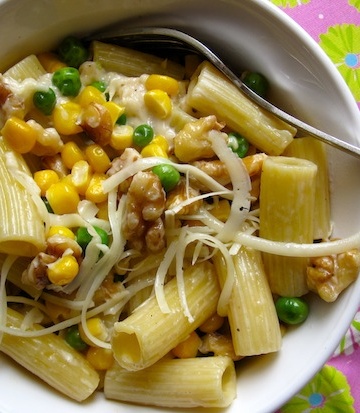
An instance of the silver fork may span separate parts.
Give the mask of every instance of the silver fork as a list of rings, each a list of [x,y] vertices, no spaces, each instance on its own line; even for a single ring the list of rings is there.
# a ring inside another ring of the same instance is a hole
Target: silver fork
[[[166,52],[173,53],[196,53],[202,56],[209,61],[216,67],[242,92],[258,105],[294,127],[303,134],[309,135],[322,141],[336,148],[354,156],[360,158],[360,148],[343,141],[316,128],[292,116],[274,105],[254,92],[237,76],[233,72],[224,62],[203,43],[191,36],[181,31],[174,29],[159,27],[144,27],[140,28],[134,28],[116,29],[105,32],[100,32],[86,38],[87,41],[96,40],[132,47],[139,48],[153,53],[160,52],[166,55]]]

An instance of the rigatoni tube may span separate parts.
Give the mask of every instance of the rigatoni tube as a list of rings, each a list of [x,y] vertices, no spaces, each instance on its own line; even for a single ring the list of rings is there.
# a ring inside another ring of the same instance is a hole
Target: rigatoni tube
[[[12,151],[4,141],[0,138],[0,173],[2,184],[0,187],[0,220],[1,224],[0,229],[0,252],[17,255],[28,256],[34,256],[40,251],[45,250],[45,238],[44,219],[40,215],[38,208],[28,190],[18,182],[13,173],[9,168],[6,161],[7,152],[15,158],[19,172],[31,178],[31,174],[22,156]],[[43,202],[41,200],[39,195],[39,202]]]
[[[18,363],[60,392],[77,401],[82,401],[86,399],[96,390],[99,383],[99,377],[97,373],[79,352],[70,347],[62,338],[54,334],[49,334],[37,337],[21,337],[4,333],[0,346],[0,350],[9,356]],[[8,307],[7,314],[7,327],[20,328],[24,316]],[[41,326],[35,325],[35,329],[41,329]]]
[[[263,164],[261,179],[260,200],[260,224],[259,235],[263,238],[275,241],[303,243],[313,243],[315,189],[317,167],[313,162],[298,158],[282,157],[268,157]],[[265,253],[263,257],[265,269],[272,292],[284,296],[301,296],[307,292],[306,277],[307,258],[286,257]]]
[[[9,77],[20,82],[25,80],[29,78],[37,79],[42,75],[46,74],[46,70],[44,68],[41,64],[38,58],[34,55],[29,55],[22,60],[17,63],[7,70],[4,74],[5,77]]]
[[[292,140],[296,132],[295,128],[273,116],[254,103],[241,92],[218,70],[209,62],[205,62],[200,65],[192,78],[189,87],[187,101],[188,105],[198,111],[203,115],[215,114],[219,121],[225,121],[228,126],[248,139],[254,146],[271,155],[280,155]]]
[[[236,376],[234,363],[229,356],[215,356],[184,359],[178,359],[162,360],[143,370],[129,372],[115,363],[111,369],[106,372],[104,386],[104,393],[107,398],[140,404],[177,408],[206,407],[216,407],[221,408],[229,406],[236,396]]]
[[[326,147],[324,143],[319,140],[312,137],[301,137],[293,140],[283,153],[286,156],[296,157],[309,160],[315,163],[318,168],[316,179],[315,204],[314,219],[314,240],[327,240],[331,233],[332,227],[331,221],[330,206],[329,174]]]
[[[186,337],[209,317],[216,312],[217,304],[220,293],[220,289],[214,267],[207,261],[188,268],[184,272],[184,284],[187,304],[194,321],[190,322],[185,313],[179,298],[179,294],[176,277],[169,281],[164,287],[164,294],[170,309],[169,313],[162,312],[155,296],[150,297],[144,304],[139,307],[125,320],[115,323],[111,342],[115,358],[122,367],[128,370],[137,370],[145,368],[153,364],[160,359]]]
[[[232,338],[235,354],[239,356],[249,356],[274,352],[278,351],[281,347],[281,334],[280,327],[268,281],[264,269],[261,254],[259,251],[246,247],[242,247],[238,253],[233,257],[235,272],[235,277],[231,297],[228,306],[227,312]],[[220,280],[220,284],[223,285],[228,275],[224,259],[219,253],[214,258],[215,265]]]
[[[127,48],[116,45],[109,44],[97,41],[92,42],[93,58],[94,62],[98,62],[105,70],[117,72],[127,76],[140,76],[145,73],[150,74],[164,74],[179,79],[183,79],[185,72],[185,68],[181,65],[168,59],[161,58],[157,56]]]

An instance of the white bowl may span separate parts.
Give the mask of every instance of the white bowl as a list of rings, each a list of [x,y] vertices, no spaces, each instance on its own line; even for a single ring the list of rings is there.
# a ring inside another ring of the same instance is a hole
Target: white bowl
[[[262,0],[143,0],[81,0],[43,1],[12,0],[0,2],[0,36],[3,40],[0,52],[0,71],[29,53],[50,49],[66,35],[87,33],[108,24],[127,19],[130,24],[156,24],[184,29],[204,40],[236,69],[247,68],[259,70],[269,77],[274,91],[273,98],[289,111],[318,127],[353,144],[359,144],[360,119],[357,107],[342,78],[316,43],[296,24],[269,2]],[[272,413],[292,396],[322,367],[346,331],[359,305],[360,279],[332,305],[315,300],[311,304],[311,313],[306,323],[285,335],[282,349],[277,355],[255,358],[244,365],[238,372],[238,398],[226,411],[230,413]],[[1,356],[0,380],[1,386],[0,413],[21,413],[31,405],[38,413],[83,412],[133,412],[155,412],[159,409],[127,405],[105,400],[101,394],[83,404],[78,404],[63,397],[26,373],[5,357]],[[335,235],[347,236],[360,229],[360,216],[358,209],[360,194],[355,177],[360,175],[360,162],[350,156],[331,149],[333,219],[335,224]]]

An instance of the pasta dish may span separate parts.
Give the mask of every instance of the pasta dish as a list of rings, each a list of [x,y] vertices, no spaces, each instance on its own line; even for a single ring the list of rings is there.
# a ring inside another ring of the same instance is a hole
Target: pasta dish
[[[360,266],[359,234],[336,240],[332,239],[328,165],[325,144],[308,137],[295,138],[297,130],[253,104],[212,65],[192,55],[180,60],[159,57],[120,46],[94,41],[88,48],[72,36],[65,39],[56,51],[27,56],[0,76],[0,142],[1,198],[0,257],[0,350],[63,394],[81,403],[98,390],[107,398],[127,402],[168,407],[228,407],[236,397],[236,371],[243,358],[281,351],[282,337],[288,326],[306,322],[309,294],[331,303],[357,278]],[[243,78],[259,93],[266,93],[267,82],[260,74],[246,73]]]

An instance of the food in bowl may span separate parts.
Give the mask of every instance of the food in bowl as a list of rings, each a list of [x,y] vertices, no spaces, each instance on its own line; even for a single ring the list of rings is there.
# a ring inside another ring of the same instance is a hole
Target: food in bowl
[[[95,41],[88,52],[77,38],[67,37],[56,52],[30,55],[6,71],[1,80],[3,125],[2,129],[3,179],[9,192],[3,192],[4,216],[2,251],[2,336],[1,350],[70,398],[82,402],[100,387],[108,398],[134,403],[174,407],[227,407],[236,397],[236,366],[243,358],[280,351],[283,325],[306,321],[308,305],[302,298],[311,291],[330,303],[357,278],[360,264],[357,238],[330,241],[331,229],[327,163],[324,145],[311,138],[295,138],[295,129],[261,110],[247,99],[212,65],[193,56],[182,64]],[[7,220],[11,210],[15,220]]]
[[[104,0],[100,8],[88,7],[91,2],[86,1],[54,3],[42,2],[41,8],[20,0],[1,3],[1,22],[0,31],[7,40],[3,45],[1,52],[2,71],[10,65],[30,53],[51,49],[68,33],[82,33],[95,30],[105,24],[128,18],[135,18],[132,22],[156,25],[160,24],[183,29],[203,40],[222,56],[237,67],[254,68],[265,72],[271,80],[273,98],[285,108],[317,126],[349,141],[356,141],[356,130],[359,126],[357,109],[335,69],[328,65],[326,58],[306,34],[268,2],[254,0],[238,2],[219,0],[210,3],[202,0],[156,0],[133,3]],[[311,378],[330,355],[349,324],[356,309],[360,284],[358,279],[355,285],[345,291],[335,302],[329,305],[313,296],[310,302],[310,311],[307,320],[300,327],[290,328],[284,337],[281,351],[271,355],[244,358],[237,372],[237,398],[227,410],[232,412],[240,409],[244,412],[273,412]],[[38,412],[47,412],[50,404],[54,413],[66,410],[79,411],[85,408],[88,412],[109,411],[131,411],[135,407],[125,403],[120,405],[104,399],[100,393],[84,404],[77,404],[26,374],[6,357],[0,355],[3,396],[0,401],[1,411],[22,411],[30,403],[36,403]],[[332,211],[336,236],[346,236],[354,232],[357,221],[358,194],[348,177],[358,173],[358,163],[351,158],[329,150],[332,193]],[[146,412],[154,409],[137,405],[136,410]]]

